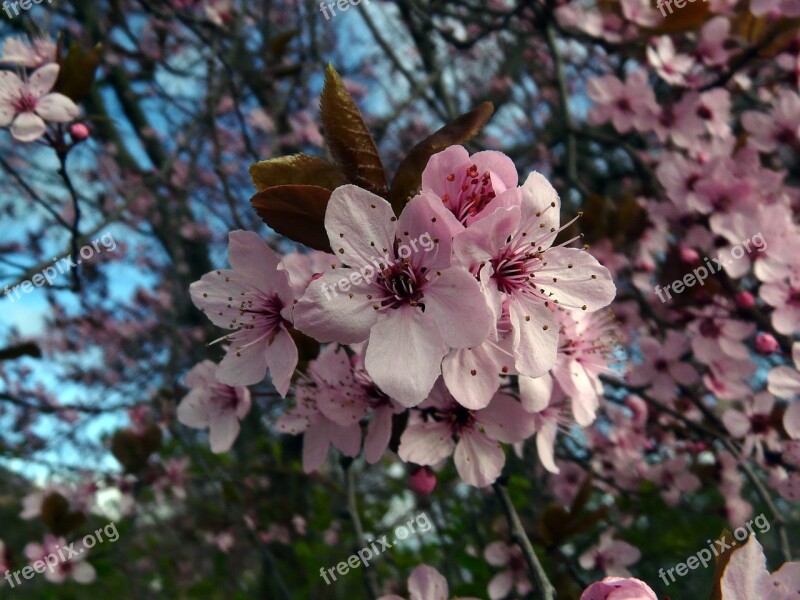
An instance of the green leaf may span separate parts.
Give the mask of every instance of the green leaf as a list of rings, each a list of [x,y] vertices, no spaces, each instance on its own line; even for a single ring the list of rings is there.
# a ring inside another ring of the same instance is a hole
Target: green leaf
[[[349,182],[359,186],[383,197],[387,195],[387,183],[385,170],[373,139],[352,97],[346,89],[339,75],[333,66],[329,64],[327,68],[323,90],[320,98],[321,118],[324,135],[329,151]]]
[[[323,187],[311,185],[278,185],[260,191],[251,198],[251,203],[258,214],[266,224],[281,235],[314,249],[332,253],[324,223],[325,212],[332,191]]]
[[[418,192],[421,184],[421,176],[431,156],[453,145],[465,143],[477,135],[493,115],[494,105],[490,102],[484,102],[476,108],[444,126],[434,133],[414,146],[398,168],[389,193],[389,199],[396,214],[400,214],[407,201]]]
[[[251,165],[249,172],[254,185],[260,191],[276,186],[293,184],[314,185],[332,190],[348,182],[336,164],[324,159],[301,153],[262,161]]]
[[[60,60],[60,69],[59,76],[53,91],[61,93],[69,97],[75,102],[79,102],[88,94],[95,79],[96,71],[101,59],[102,45],[98,44],[88,52],[74,42],[70,47],[67,55]]]

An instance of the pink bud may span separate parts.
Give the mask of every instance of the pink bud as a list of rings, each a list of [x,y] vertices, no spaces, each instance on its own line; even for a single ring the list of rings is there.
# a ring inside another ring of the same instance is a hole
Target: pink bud
[[[414,473],[409,476],[409,488],[416,493],[422,496],[426,496],[433,492],[436,486],[437,482],[436,476],[430,468],[426,466],[420,468]]]
[[[69,130],[70,134],[74,141],[78,142],[82,141],[86,139],[90,136],[90,132],[88,128],[85,124],[81,123],[76,123],[71,125]]]
[[[698,252],[694,249],[690,247],[684,246],[680,246],[680,255],[681,259],[684,263],[691,264],[696,264],[700,262],[700,256]]]
[[[778,342],[773,335],[769,333],[762,332],[756,335],[755,343],[757,351],[762,354],[771,354],[779,350],[780,346]]]
[[[751,308],[755,306],[755,298],[750,292],[746,291],[740,291],[736,293],[735,298],[736,303],[740,308],[747,309]]]

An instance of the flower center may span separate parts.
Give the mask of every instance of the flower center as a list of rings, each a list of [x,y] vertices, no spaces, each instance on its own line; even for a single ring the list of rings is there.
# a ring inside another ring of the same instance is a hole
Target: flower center
[[[699,328],[700,332],[704,337],[717,338],[721,335],[721,328],[717,325],[713,319],[704,319],[701,323]]]
[[[455,173],[451,173],[447,178],[448,183],[447,188],[448,192],[443,195],[442,200],[461,223],[465,224],[466,220],[482,211],[496,196],[489,171],[479,174],[477,165],[471,163],[460,177]]]
[[[531,252],[524,248],[520,249],[513,249],[509,247],[502,255],[491,260],[494,273],[492,277],[500,291],[509,294],[521,291],[532,286],[530,279],[535,278],[535,272],[543,263],[543,254],[536,252]]]
[[[37,103],[37,98],[28,91],[24,91],[11,103],[17,113],[32,112],[35,110]]]
[[[385,291],[384,297],[380,299],[379,307],[396,309],[403,305],[420,306],[424,312],[423,289],[427,281],[422,268],[418,272],[413,265],[405,260],[387,267],[377,278],[377,282]]]

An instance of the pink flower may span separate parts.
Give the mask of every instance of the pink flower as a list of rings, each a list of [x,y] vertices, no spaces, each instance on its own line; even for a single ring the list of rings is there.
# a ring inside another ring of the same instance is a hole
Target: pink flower
[[[721,600],[790,600],[797,597],[797,591],[800,587],[800,562],[785,563],[779,570],[770,574],[766,566],[766,559],[762,547],[754,535],[750,535],[745,544],[734,550],[723,573],[721,581]]]
[[[624,541],[614,539],[615,530],[611,528],[601,533],[598,544],[588,549],[579,559],[580,566],[586,570],[597,570],[604,571],[607,575],[619,577],[630,577],[630,572],[625,568],[639,561],[641,553],[637,548]]]
[[[610,373],[610,365],[616,341],[616,331],[613,320],[613,314],[608,311],[599,311],[592,313],[560,310],[556,311],[559,324],[559,343],[557,359],[551,371],[542,378],[554,377],[565,394],[571,398],[572,410],[576,422],[583,427],[594,421],[603,391],[600,375]],[[532,387],[529,378],[520,376],[520,388],[524,404],[528,410],[535,411],[540,407],[532,396],[538,394],[538,390]]]
[[[53,569],[47,568],[44,572],[45,578],[52,583],[62,583],[70,579],[82,584],[92,583],[96,578],[96,573],[94,567],[86,561],[86,549],[80,542],[68,545],[64,538],[47,534],[42,544],[31,542],[25,546],[24,552],[31,566],[38,561],[46,562],[46,558],[51,555],[61,558],[58,551],[61,547],[61,553],[65,556],[65,560],[59,560]],[[71,547],[77,554],[76,557],[62,548]]]
[[[454,261],[468,268],[479,277],[488,303],[493,308],[496,323],[507,309],[510,322],[516,371],[530,377],[538,377],[550,370],[555,362],[558,343],[558,324],[550,304],[567,309],[597,310],[609,304],[615,295],[615,287],[608,271],[586,252],[580,249],[552,245],[559,231],[560,201],[555,190],[541,174],[534,172],[520,189],[521,202],[517,205],[500,207],[461,233],[454,241]]]
[[[641,364],[633,366],[628,381],[634,386],[651,385],[649,393],[654,398],[660,401],[669,401],[675,398],[675,384],[688,385],[698,380],[698,373],[691,364],[682,360],[682,355],[688,350],[689,342],[685,336],[671,329],[663,343],[649,337],[641,338],[639,345],[645,361]]]
[[[220,382],[218,378],[220,367],[211,361],[207,360],[198,364],[190,370],[185,379],[187,386],[192,390],[183,399],[177,409],[178,421],[189,427],[210,430],[210,443],[213,453],[223,453],[229,450],[238,435],[240,428],[239,421],[245,417],[251,408],[251,400],[249,390],[245,387],[232,387]]]
[[[408,425],[402,435],[398,452],[402,460],[420,465],[435,465],[455,452],[455,465],[461,479],[470,485],[482,488],[493,483],[500,474],[505,463],[505,456],[498,442],[513,443],[524,441],[534,433],[534,417],[527,413],[513,397],[499,393],[486,408],[479,410],[469,410],[458,403],[447,391],[441,379],[433,389],[429,397],[411,415]]]
[[[761,151],[767,153],[775,151],[779,145],[794,145],[800,138],[800,95],[790,90],[782,90],[776,98],[769,115],[754,111],[747,111],[742,116],[742,124],[750,136],[749,140],[751,144]]]
[[[694,50],[695,56],[708,66],[715,66],[724,64],[727,60],[729,52],[724,48],[724,44],[729,35],[730,29],[730,21],[725,17],[720,15],[713,18],[704,24],[700,32],[698,43]]]
[[[651,65],[663,80],[673,85],[683,86],[687,84],[687,75],[694,65],[695,62],[691,56],[676,53],[672,39],[668,36],[662,36],[656,39],[654,45],[648,45],[646,52],[648,60]]]
[[[730,318],[728,311],[724,308],[712,305],[702,309],[689,311],[695,314],[696,318],[688,324],[687,330],[691,335],[691,342],[692,350],[697,359],[704,363],[709,364],[722,356],[726,356],[739,360],[748,360],[750,355],[747,346],[742,342],[754,333],[756,328],[754,324]]]
[[[800,276],[789,277],[789,281],[784,280],[772,281],[764,283],[759,290],[760,297],[768,304],[774,308],[771,318],[772,324],[776,331],[783,334],[791,335],[800,330],[800,282]]]
[[[29,41],[21,37],[10,36],[4,40],[0,57],[0,63],[7,63],[35,69],[48,63],[57,62],[56,45],[48,36],[38,36]]]
[[[331,245],[347,266],[328,271],[312,282],[295,308],[295,321],[298,328],[321,342],[357,343],[369,339],[365,359],[366,371],[382,391],[405,406],[415,406],[424,400],[441,372],[442,359],[449,349],[477,346],[489,335],[493,319],[474,277],[464,269],[450,268],[451,236],[461,228],[452,215],[433,194],[425,192],[408,203],[398,220],[388,202],[356,186],[348,185],[334,190],[327,208],[325,222]]]
[[[606,577],[601,581],[591,584],[581,595],[580,600],[658,600],[656,594],[647,584],[640,580],[632,578],[612,577]]]
[[[11,125],[11,135],[22,142],[31,142],[42,136],[46,129],[45,120],[53,122],[64,123],[71,121],[80,114],[80,110],[71,99],[61,93],[50,93],[56,82],[60,67],[56,64],[48,64],[39,68],[30,76],[30,80],[24,81],[17,75],[9,71],[0,71],[0,127]]]
[[[447,582],[441,574],[433,568],[426,565],[421,565],[416,567],[409,578],[408,583],[409,600],[442,600],[449,598],[449,587]],[[400,596],[391,593],[390,595],[381,596],[378,600],[405,600]],[[479,599],[463,597],[459,600],[477,600]]]
[[[233,270],[217,270],[207,274],[190,286],[192,300],[209,318],[215,325],[236,331],[223,338],[232,342],[216,376],[220,382],[235,386],[255,384],[263,380],[268,367],[275,387],[282,396],[286,395],[298,359],[297,348],[289,332],[293,297],[287,273],[279,268],[279,258],[256,233],[244,231],[234,231],[229,234],[228,257]]]
[[[445,150],[434,155],[430,158],[422,175],[422,191],[435,194],[460,223],[466,226],[488,213],[499,204],[493,200],[508,190],[515,189],[518,183],[518,175],[513,161],[502,153],[493,151],[480,152],[470,156],[466,149],[461,146],[451,146]]]
[[[677,506],[685,495],[696,491],[701,487],[701,481],[697,476],[689,471],[687,464],[688,460],[686,456],[681,456],[676,458],[663,459],[661,462],[654,464],[648,473],[647,478],[658,486],[662,488],[661,495],[665,503],[671,507]]]
[[[627,133],[632,128],[641,131],[648,131],[658,111],[654,93],[647,80],[647,73],[643,70],[637,70],[628,73],[624,84],[613,75],[590,79],[587,85],[587,94],[595,103],[588,116],[588,122],[593,125],[598,125],[610,121],[620,133]]]
[[[783,366],[777,367],[771,370],[768,376],[768,388],[769,392],[782,398],[792,399],[800,393],[800,355],[800,342],[795,342],[792,347],[792,356],[794,363],[794,368]],[[800,401],[795,400],[789,404],[784,414],[783,421],[784,427],[790,438],[795,440],[800,439]]]
[[[743,410],[727,409],[722,415],[721,420],[734,438],[744,438],[744,443],[742,449],[742,455],[748,457],[755,452],[760,461],[764,460],[764,456],[762,443],[766,443],[768,447],[775,448],[778,442],[778,433],[772,425],[772,412],[775,401],[773,396],[765,391],[757,394],[751,399],[742,402]]]
[[[340,389],[340,383],[352,380],[352,371],[349,359],[344,349],[338,351],[336,345],[329,345],[320,354],[318,358],[310,363],[307,372],[308,378],[298,381],[295,395],[296,406],[278,420],[277,427],[279,431],[293,435],[304,433],[303,444],[303,467],[306,474],[315,471],[324,463],[331,443],[347,456],[356,457],[361,449],[361,430],[359,419],[363,415],[361,407],[355,407],[348,425],[343,426],[328,417],[321,409],[321,405]]]
[[[528,566],[520,548],[515,544],[510,546],[499,540],[488,545],[484,551],[484,558],[493,567],[508,567],[505,571],[496,574],[489,583],[487,591],[491,600],[499,600],[505,598],[513,588],[519,596],[524,597],[531,591],[532,587],[528,577]]]

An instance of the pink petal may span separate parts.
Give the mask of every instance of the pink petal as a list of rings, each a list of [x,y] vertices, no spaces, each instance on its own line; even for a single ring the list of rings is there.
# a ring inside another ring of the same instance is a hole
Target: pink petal
[[[536,273],[536,286],[542,288],[545,295],[551,295],[562,307],[582,309],[584,305],[588,311],[595,311],[608,305],[615,297],[616,289],[609,272],[592,256],[583,250],[572,248],[552,248],[544,253],[546,266]]]
[[[341,427],[332,423],[330,424],[330,435],[331,443],[344,454],[350,457],[354,457],[359,454],[361,447],[361,429],[360,424],[356,423],[346,427]]]
[[[521,188],[521,224],[533,224],[537,229],[550,230],[559,228],[561,203],[558,194],[551,184],[541,173],[534,171],[529,176]],[[555,238],[555,233],[552,237],[548,236],[541,245],[544,249],[549,248]],[[543,229],[539,226],[543,224]]]
[[[434,569],[426,565],[420,565],[413,570],[408,582],[408,589],[412,600],[433,600],[446,599],[449,594],[449,589],[446,581],[443,576]]]
[[[552,396],[553,388],[553,378],[548,372],[544,375],[537,378],[532,378],[524,376],[519,376],[520,399],[523,407],[526,411],[533,413],[540,412],[549,405]]]
[[[507,365],[513,364],[513,357],[495,350],[493,343],[489,341],[480,346],[473,348],[452,350],[444,359],[442,366],[443,377],[448,389],[455,399],[463,406],[470,409],[479,409],[487,406],[500,385],[501,378],[499,374],[502,367],[497,362],[504,359]]]
[[[310,473],[317,470],[325,461],[330,443],[331,431],[335,425],[323,417],[319,417],[311,422],[303,437],[303,469],[305,473]]]
[[[796,401],[788,407],[784,415],[783,422],[784,428],[791,439],[800,439],[800,401]]]
[[[521,404],[510,395],[498,393],[487,407],[475,413],[476,420],[482,427],[487,436],[491,439],[505,443],[512,443],[521,442],[532,436],[536,429],[536,422],[533,415],[525,411]]]
[[[535,299],[526,299],[524,305],[521,300],[514,299],[509,306],[509,312],[513,332],[514,348],[516,356],[516,368],[519,373],[531,377],[540,377],[552,368],[557,358],[558,332],[558,327],[555,316],[544,304]]]
[[[12,124],[11,131],[12,136],[22,142],[30,142],[35,140],[42,136],[45,132],[46,128],[45,122],[37,115],[31,112],[25,112],[18,115]]]
[[[368,426],[364,444],[364,454],[368,463],[373,464],[379,461],[389,444],[392,432],[392,420],[394,412],[390,405],[379,407],[372,415]]]
[[[460,477],[465,483],[478,487],[485,487],[494,483],[501,473],[505,462],[505,455],[499,444],[482,433],[475,430],[464,430],[456,446],[454,457],[455,465]]]
[[[29,90],[35,97],[39,98],[51,91],[57,80],[60,69],[59,65],[55,63],[50,63],[37,69],[31,76],[29,82]]]
[[[508,545],[501,541],[497,541],[488,545],[485,549],[483,554],[485,559],[490,566],[501,567],[507,565],[511,557],[510,549]]]
[[[774,588],[774,595],[781,600],[789,600],[793,598],[797,598],[800,593],[800,562],[790,562],[785,564],[778,570],[772,574],[772,581]]]
[[[552,473],[559,473],[559,469],[554,462],[554,448],[557,431],[557,423],[553,420],[547,420],[540,428],[536,436],[536,446],[540,461],[546,470]]]
[[[365,368],[376,384],[383,392],[406,407],[416,406],[426,398],[441,372],[440,366],[447,349],[440,332],[432,318],[422,313],[417,307],[403,306],[381,316],[371,331],[365,359]]]
[[[400,240],[398,244],[398,253],[401,246],[406,246],[411,254],[407,257],[399,254],[400,259],[407,258],[415,268],[426,266],[429,271],[448,268],[451,263],[451,250],[453,236],[463,230],[462,226],[437,196],[428,192],[423,192],[411,200],[404,208],[397,222],[396,238]]]
[[[211,393],[208,389],[202,388],[193,390],[183,398],[177,409],[177,415],[179,422],[189,427],[201,429],[208,427],[209,423]]]
[[[776,367],[769,372],[768,379],[768,386],[769,392],[782,398],[791,398],[800,392],[800,373],[795,369],[788,367]]]
[[[488,305],[477,281],[469,272],[456,268],[452,268],[444,271],[424,292],[425,314],[430,316],[439,327],[445,343],[450,347],[461,348],[478,346],[486,340],[495,323],[494,316]]]
[[[281,277],[288,285],[288,274],[284,271],[277,271],[281,260],[259,235],[254,232],[241,230],[230,231],[228,238],[228,260],[233,269],[251,283],[252,286],[265,290],[273,290],[272,286],[265,286],[268,282],[265,277],[268,273],[270,277]]]
[[[468,164],[470,156],[467,150],[462,146],[449,146],[447,149],[431,156],[423,172],[421,180],[423,190],[428,190],[434,193],[441,198],[448,192],[447,183],[447,177],[458,169]]]
[[[68,97],[59,93],[52,93],[44,96],[37,101],[35,111],[39,115],[47,121],[65,123],[73,120],[80,115],[80,110],[76,104]]]
[[[298,352],[294,341],[285,327],[280,327],[277,333],[264,349],[265,357],[273,384],[281,396],[285,397],[291,382],[291,379],[298,362]]]
[[[452,439],[450,429],[446,424],[433,421],[425,422],[420,422],[408,424],[402,435],[398,454],[403,461],[422,465],[434,465],[451,455],[455,444]]]
[[[267,339],[258,339],[265,334],[260,328],[250,330],[246,329],[240,330],[230,335],[231,345],[224,358],[220,363],[217,378],[220,382],[233,386],[244,386],[259,383],[264,379],[267,369]]]
[[[374,301],[366,297],[375,291],[371,284],[361,283],[354,285],[346,293],[338,286],[341,280],[345,279],[351,282],[350,276],[358,271],[346,268],[338,268],[327,272],[309,284],[304,296],[294,307],[294,326],[321,342],[355,343],[365,341],[369,336],[371,327],[376,323],[379,313],[373,307]]]
[[[353,185],[345,185],[334,190],[327,207],[325,218],[325,225],[334,254],[350,267],[357,267],[370,263],[374,259],[378,259],[392,250],[396,227],[396,218],[390,204],[385,200],[365,190]]]
[[[490,600],[500,600],[506,597],[513,587],[514,579],[512,572],[508,570],[497,574],[490,580],[487,590]]]
[[[766,559],[761,546],[755,536],[751,535],[746,543],[734,551],[724,571],[721,582],[721,589],[723,600],[753,600],[757,598],[769,598],[773,586],[768,572],[766,568]]]
[[[724,412],[722,416],[723,423],[733,436],[740,438],[745,436],[750,430],[750,419],[738,410],[730,409]]]
[[[17,74],[10,71],[0,71],[0,98],[7,100],[19,97],[23,89],[24,85],[22,81]]]
[[[187,374],[184,379],[186,385],[191,388],[216,385],[214,384],[218,383],[216,376],[218,366],[212,361],[208,360],[204,360],[193,367]]]
[[[226,411],[214,417],[212,416],[210,422],[210,443],[212,452],[217,453],[222,453],[226,452],[230,449],[239,433],[240,429],[239,421],[234,411]]]

